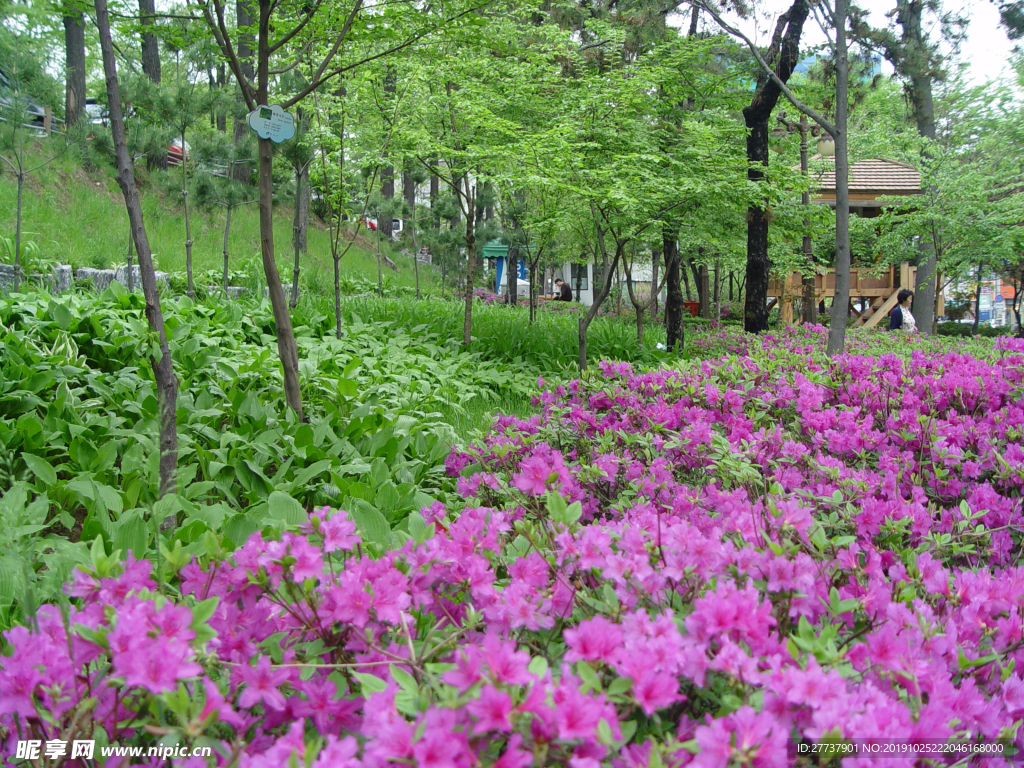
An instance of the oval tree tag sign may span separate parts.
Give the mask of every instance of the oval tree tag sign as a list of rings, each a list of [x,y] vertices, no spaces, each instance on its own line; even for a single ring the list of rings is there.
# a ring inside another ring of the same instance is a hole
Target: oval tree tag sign
[[[295,134],[294,120],[291,114],[285,112],[280,105],[261,105],[248,115],[247,121],[249,125],[260,138],[269,139],[277,144],[291,139]]]

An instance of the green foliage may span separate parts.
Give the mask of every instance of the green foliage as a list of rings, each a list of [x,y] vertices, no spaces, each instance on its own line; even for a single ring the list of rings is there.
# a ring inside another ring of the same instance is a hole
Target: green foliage
[[[458,436],[445,416],[478,414],[503,399],[521,402],[534,387],[528,376],[465,352],[452,353],[421,327],[413,335],[389,322],[349,323],[341,340],[332,338],[333,317],[307,302],[293,313],[309,423],[298,422],[283,401],[269,303],[254,301],[167,302],[164,307],[172,357],[181,386],[178,403],[178,491],[158,500],[157,399],[148,357],[152,344],[141,298],[115,284],[101,295],[52,297],[36,294],[0,298],[0,325],[6,340],[0,367],[0,439],[7,461],[0,463],[5,509],[0,516],[0,540],[5,554],[0,567],[0,624],[32,606],[10,606],[11,579],[24,581],[23,571],[46,572],[32,593],[19,586],[12,593],[52,601],[70,564],[83,557],[83,543],[101,537],[105,548],[149,556],[160,546],[195,553],[208,546],[208,531],[228,550],[261,527],[295,525],[306,510],[326,504],[348,508],[368,538],[387,545],[410,513],[451,492],[442,463]],[[173,515],[178,524],[171,535],[160,534],[160,522]]]
[[[529,324],[526,306],[514,307],[496,304],[474,306],[473,330],[471,350],[488,360],[525,366],[537,372],[554,373],[576,370],[579,317],[583,308],[574,304],[564,308],[554,304],[541,308],[534,324]],[[412,299],[386,300],[365,296],[348,299],[343,304],[343,317],[367,323],[393,323],[396,327],[434,334],[438,339],[451,345],[459,344],[462,338],[463,306],[458,303],[434,299],[418,301]],[[595,360],[610,359],[652,364],[661,358],[656,345],[665,341],[664,331],[657,326],[649,328],[642,347],[637,343],[635,325],[610,317],[597,316],[588,330],[589,355]]]
[[[994,327],[980,324],[976,334],[971,323],[947,322],[938,324],[937,328],[939,336],[945,336],[963,338],[968,338],[978,336],[988,338],[1010,335],[1012,331],[1007,327]]]

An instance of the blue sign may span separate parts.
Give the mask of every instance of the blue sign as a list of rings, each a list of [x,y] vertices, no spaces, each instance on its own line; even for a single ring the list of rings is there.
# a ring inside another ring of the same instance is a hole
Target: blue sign
[[[505,256],[496,259],[496,293],[500,293],[500,288],[506,260]],[[528,275],[526,261],[520,260],[517,266],[517,279],[526,280]]]
[[[991,318],[991,314],[990,310],[979,310],[979,322],[984,323],[989,322]]]

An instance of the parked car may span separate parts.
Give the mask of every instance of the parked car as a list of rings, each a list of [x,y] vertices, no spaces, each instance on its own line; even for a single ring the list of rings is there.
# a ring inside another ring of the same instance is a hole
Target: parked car
[[[182,160],[182,141],[181,137],[177,137],[172,141],[167,153],[167,166],[177,166],[181,164]],[[189,142],[184,142],[184,160],[187,164],[190,160],[190,152],[191,148]]]
[[[16,102],[14,90],[10,78],[0,69],[0,111],[5,112],[9,110],[19,109],[24,110],[24,122],[43,129],[46,113],[45,107],[41,104],[23,94],[19,94],[17,101],[21,104]]]
[[[392,219],[392,231],[391,236],[393,240],[399,240],[403,229],[403,221],[400,219]],[[371,217],[367,217],[363,220],[369,229],[376,232],[378,228],[378,223],[376,218]]]
[[[106,126],[109,119],[109,113],[106,107],[98,102],[95,98],[87,98],[85,108],[87,118],[91,124]]]

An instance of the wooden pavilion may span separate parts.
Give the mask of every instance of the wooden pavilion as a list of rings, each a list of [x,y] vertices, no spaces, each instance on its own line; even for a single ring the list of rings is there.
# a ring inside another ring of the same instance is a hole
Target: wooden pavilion
[[[920,195],[920,176],[917,170],[908,164],[882,159],[868,159],[851,164],[849,184],[850,213],[871,219],[892,202],[880,201],[881,197]],[[916,282],[916,267],[905,262],[879,275],[877,269],[851,267],[850,286],[850,308],[857,317],[856,326],[872,327],[878,324],[896,304],[898,292],[903,288],[913,288]],[[803,277],[798,271],[783,278],[770,280],[768,288],[769,306],[779,303],[782,323],[794,323],[793,300],[803,296]],[[812,202],[835,208],[836,202],[834,167],[827,167],[817,174],[817,192]],[[835,296],[835,270],[830,270],[823,274],[817,274],[814,279],[815,303]],[[853,306],[853,298],[870,299],[869,308],[863,312]],[[938,316],[943,314],[943,301],[941,295],[938,300]],[[824,160],[819,155],[812,160]]]

